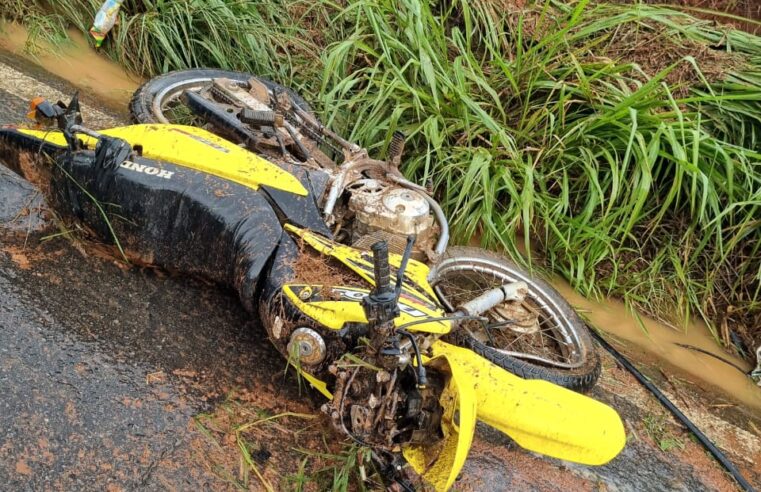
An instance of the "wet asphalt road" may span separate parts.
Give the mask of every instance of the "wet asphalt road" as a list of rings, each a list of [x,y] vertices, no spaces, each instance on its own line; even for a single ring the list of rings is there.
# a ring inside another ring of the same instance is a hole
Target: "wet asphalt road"
[[[173,277],[148,269],[125,269],[112,259],[100,257],[61,236],[45,238],[60,233],[33,187],[0,167],[0,431],[0,490],[214,490],[225,485],[193,458],[193,416],[213,409],[235,387],[254,391],[267,385],[283,401],[300,399],[295,382],[282,378],[283,362],[265,339],[260,326],[245,314],[234,295],[197,280]],[[632,438],[621,456],[605,467],[591,468],[566,464],[525,453],[500,434],[483,428],[457,487],[478,490],[731,490],[731,484],[711,459],[658,453],[646,439]],[[642,419],[642,409],[627,398],[600,387],[594,395],[613,404],[626,417],[629,430]],[[25,100],[0,86],[0,124],[19,122],[26,110]],[[48,74],[33,70],[24,72],[67,94],[72,89]],[[93,116],[100,121],[123,121],[123,115],[104,113]],[[18,60],[0,54],[0,65],[20,67]]]
[[[32,186],[0,167],[0,401],[0,490],[184,490],[190,488],[213,489],[219,483],[202,469],[189,470],[180,465],[189,462],[190,434],[188,426],[194,415],[212,408],[233,386],[252,389],[269,382],[283,367],[257,323],[251,321],[232,294],[192,279],[174,278],[149,270],[122,269],[114,261],[83,254],[63,237],[41,240],[45,236],[60,232],[52,222],[39,195]],[[22,122],[27,102],[0,88],[0,124]],[[72,89],[48,75],[45,81],[67,93]],[[284,397],[296,398],[287,384]],[[13,62],[13,58],[0,58],[0,62]],[[118,122],[121,115],[108,115]]]

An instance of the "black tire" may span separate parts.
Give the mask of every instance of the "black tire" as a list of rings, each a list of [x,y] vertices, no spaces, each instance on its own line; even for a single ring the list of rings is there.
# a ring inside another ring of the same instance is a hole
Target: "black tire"
[[[468,262],[478,268],[497,268],[513,281],[525,281],[529,287],[528,298],[535,299],[540,309],[561,321],[555,329],[573,340],[574,360],[573,367],[561,367],[545,364],[535,360],[516,357],[490,346],[490,342],[471,336],[470,332],[462,330],[452,337],[454,342],[470,349],[497,365],[510,372],[526,379],[542,379],[578,392],[586,392],[594,386],[600,376],[601,368],[599,356],[587,327],[564,298],[552,287],[540,279],[534,278],[525,270],[503,256],[477,248],[463,247],[451,247],[431,269],[431,284],[444,305],[451,309],[456,309],[446,298],[446,286],[455,280],[454,274],[463,275],[461,268],[467,268]],[[484,275],[480,272],[476,275]]]
[[[153,112],[152,107],[155,97],[168,87],[181,82],[196,79],[228,78],[242,82],[246,82],[253,77],[272,90],[278,89],[286,91],[294,103],[304,110],[312,113],[312,109],[308,103],[292,89],[282,86],[270,80],[247,73],[214,69],[199,68],[197,69],[187,69],[174,71],[152,78],[136,90],[130,102],[129,106],[132,119],[137,123],[161,123]]]

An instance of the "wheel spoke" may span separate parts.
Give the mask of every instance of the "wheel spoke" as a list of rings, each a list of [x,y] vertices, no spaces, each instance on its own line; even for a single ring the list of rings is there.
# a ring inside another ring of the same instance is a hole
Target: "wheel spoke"
[[[528,298],[519,306],[508,305],[505,310],[496,308],[486,314],[490,321],[495,324],[507,321],[516,321],[522,323],[483,330],[471,323],[468,329],[491,347],[514,357],[542,361],[547,364],[568,367],[578,364],[579,352],[572,337],[563,326],[562,322],[534,293],[530,292]],[[503,272],[472,268],[459,268],[443,272],[435,282],[435,290],[444,303],[452,310],[466,302],[475,298],[488,290],[518,280]],[[533,317],[534,328],[525,327],[525,322]]]

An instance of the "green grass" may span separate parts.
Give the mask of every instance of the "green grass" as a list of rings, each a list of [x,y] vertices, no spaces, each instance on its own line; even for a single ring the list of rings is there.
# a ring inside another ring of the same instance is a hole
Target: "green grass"
[[[761,321],[761,38],[663,7],[546,0],[517,11],[509,0],[475,1],[364,0],[324,1],[266,0],[254,3],[235,0],[132,0],[106,46],[108,54],[144,76],[190,66],[213,66],[252,71],[296,87],[314,101],[325,122],[381,155],[396,129],[409,134],[404,172],[422,182],[431,181],[452,222],[454,237],[463,242],[477,235],[485,247],[504,247],[513,256],[561,275],[586,296],[620,296],[633,307],[678,324],[693,315],[708,321],[718,335],[725,322],[745,335],[749,344]],[[49,2],[57,16],[86,31],[97,1]]]
[[[193,419],[194,428],[202,438],[202,442],[194,445],[194,453],[203,465],[232,488],[243,490],[292,490],[296,491],[329,490],[338,492],[376,490],[382,483],[371,459],[370,450],[351,443],[347,440],[342,444],[328,446],[331,431],[326,420],[314,415],[290,412],[276,412],[258,406],[245,393],[234,390],[213,411],[196,415]],[[278,442],[291,444],[284,446],[272,446]]]
[[[667,417],[662,414],[649,414],[643,420],[643,425],[646,433],[658,447],[663,452],[668,452],[676,449],[681,450],[685,450],[685,444],[683,440],[673,434],[668,426]]]

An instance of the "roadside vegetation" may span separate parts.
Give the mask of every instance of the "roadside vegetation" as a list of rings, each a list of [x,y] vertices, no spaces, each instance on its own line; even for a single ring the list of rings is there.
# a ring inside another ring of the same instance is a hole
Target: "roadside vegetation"
[[[255,3],[236,0],[128,0],[103,50],[130,69],[147,77],[180,67],[209,66],[251,71],[292,86],[313,101],[325,123],[382,155],[395,129],[409,135],[404,171],[419,181],[431,183],[452,220],[455,239],[464,242],[477,236],[486,247],[502,247],[515,257],[561,275],[586,296],[620,296],[631,306],[678,326],[692,315],[706,320],[723,343],[731,347],[733,330],[752,350],[761,338],[761,37],[664,7],[643,4],[548,0],[452,0],[447,2],[410,0],[263,0]],[[69,25],[86,33],[100,0],[29,2],[0,0],[5,17],[25,21],[36,38],[61,42]]]
[[[347,442],[339,443],[329,435],[331,428],[326,418],[309,413],[285,412],[275,413],[270,409],[260,407],[261,402],[258,397],[241,390],[232,391],[213,411],[196,415],[192,423],[200,436],[191,443],[194,457],[200,465],[228,485],[230,490],[267,490],[313,491],[330,490],[340,492],[352,491],[381,490],[382,482],[370,458],[370,450]],[[287,443],[282,446],[272,444]]]

